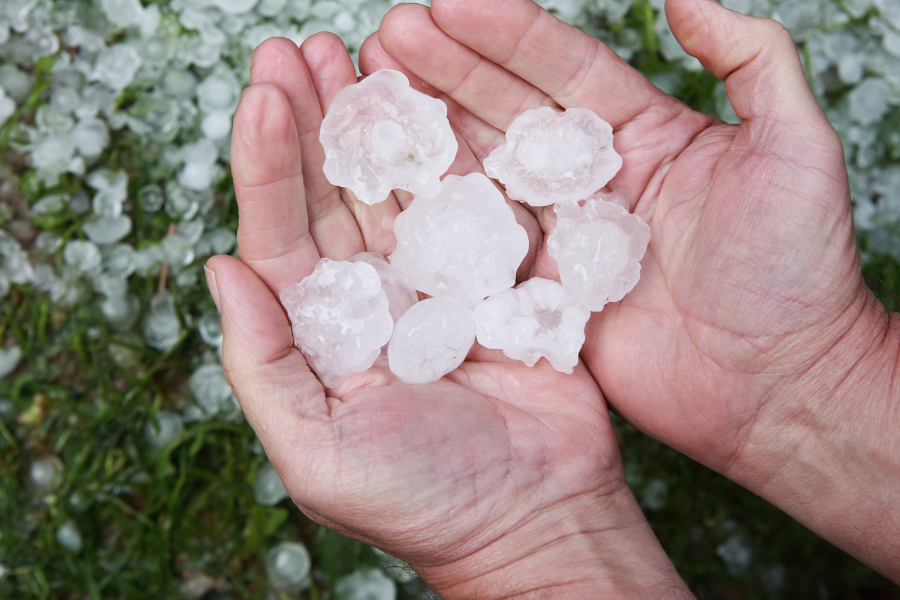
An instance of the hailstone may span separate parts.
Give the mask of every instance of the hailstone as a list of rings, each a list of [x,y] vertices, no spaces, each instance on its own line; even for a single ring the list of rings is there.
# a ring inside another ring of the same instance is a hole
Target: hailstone
[[[560,113],[549,107],[542,107],[524,112],[513,121],[506,133],[506,144],[497,147],[484,161],[485,173],[505,185],[509,198],[536,206],[577,202],[605,186],[621,168],[622,160],[613,147],[613,128],[593,112],[584,108],[572,108]]]
[[[595,194],[586,200],[582,208],[577,203],[557,206],[557,223],[554,231],[547,240],[549,255],[558,265],[562,286],[580,302],[592,311],[600,311],[609,302],[619,301],[634,288],[640,277],[640,262],[646,251],[651,236],[650,227],[639,216],[629,213],[623,206],[602,199],[604,194]]]
[[[447,117],[447,109],[444,103],[411,88],[406,77],[401,72],[385,69],[375,73],[358,83],[343,88],[332,102],[320,127],[320,139],[325,151],[324,173],[332,184],[350,189],[360,201],[370,205],[384,201],[391,190],[399,188],[421,196],[433,197],[440,189],[440,176],[445,173],[455,158],[458,146]]]
[[[388,346],[388,360],[391,371],[405,383],[418,384],[435,381],[457,368],[465,359],[475,340],[475,328],[471,309],[451,298],[431,298],[418,303],[407,311],[397,323]]]
[[[478,173],[462,176],[448,175],[444,180],[439,195],[433,198],[415,197],[410,206],[393,221],[398,246],[390,258],[391,265],[406,274],[416,289],[435,297],[452,297],[470,307],[485,297],[511,287],[515,282],[516,271],[527,253],[529,244],[526,230],[517,223],[513,212],[502,195],[486,176]]]
[[[312,367],[326,387],[333,387],[345,376],[364,371],[372,366],[382,347],[390,338],[393,326],[387,298],[382,288],[381,279],[374,267],[363,262],[332,261],[324,258],[317,264],[313,273],[280,294],[280,299],[292,323],[295,345],[301,349]]]
[[[414,304],[418,302],[418,295],[406,275],[391,266],[379,252],[361,252],[351,257],[350,262],[363,262],[372,266],[378,273],[381,280],[382,288],[386,295],[390,312],[394,323]]]
[[[531,368],[542,357],[546,357],[555,370],[571,374],[578,361],[579,352],[585,340],[584,327],[591,313],[569,295],[561,285],[553,281],[541,278],[533,278],[513,289],[509,289],[479,302],[474,309],[475,328],[478,342],[486,348],[501,349],[507,357],[522,361]]]

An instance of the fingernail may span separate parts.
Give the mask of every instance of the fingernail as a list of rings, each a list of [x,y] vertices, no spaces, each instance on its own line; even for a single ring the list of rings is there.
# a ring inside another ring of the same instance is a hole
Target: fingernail
[[[215,272],[204,264],[204,270],[209,291],[218,312],[221,314],[221,310]]]

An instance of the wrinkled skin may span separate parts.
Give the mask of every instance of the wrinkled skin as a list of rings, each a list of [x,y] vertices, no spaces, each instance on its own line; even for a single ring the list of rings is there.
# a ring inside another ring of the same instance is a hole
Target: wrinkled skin
[[[777,430],[756,431],[771,415],[790,410],[790,396],[805,386],[803,376],[834,351],[874,303],[861,280],[841,145],[810,93],[789,35],[775,22],[742,17],[705,0],[669,0],[667,7],[671,27],[685,48],[721,79],[743,124],[730,126],[693,111],[658,90],[599,42],[556,20],[526,0],[434,0],[431,10],[418,5],[396,6],[359,53],[364,75],[385,67],[404,71],[414,86],[445,101],[461,147],[450,173],[481,171],[480,161],[502,142],[504,128],[522,111],[540,106],[588,107],[613,125],[624,168],[608,187],[629,193],[633,210],[651,225],[652,236],[638,287],[622,301],[592,316],[581,362],[571,377],[555,372],[542,360],[533,370],[478,346],[459,369],[437,383],[412,387],[398,383],[383,366],[324,391],[292,344],[290,327],[273,294],[311,272],[320,255],[340,261],[364,250],[389,254],[395,244],[389,223],[411,200],[399,191],[377,206],[365,206],[324,180],[317,126],[337,90],[357,80],[341,42],[321,33],[297,48],[285,40],[268,40],[254,55],[252,81],[235,118],[232,161],[240,213],[239,245],[242,262],[224,256],[211,259],[207,275],[222,315],[226,375],[295,502],[314,519],[407,559],[448,598],[492,569],[510,568],[520,557],[549,543],[545,515],[581,515],[576,532],[633,526],[645,532],[628,494],[601,387],[615,410],[647,432],[720,471],[730,473],[751,438],[777,435]],[[552,208],[531,209],[511,203],[532,244],[518,276],[559,279],[544,242],[554,226]]]

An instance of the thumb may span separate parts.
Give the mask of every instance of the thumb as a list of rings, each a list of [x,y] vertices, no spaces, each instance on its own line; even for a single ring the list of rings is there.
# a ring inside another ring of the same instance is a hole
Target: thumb
[[[827,122],[810,89],[794,43],[788,30],[775,20],[746,16],[728,9],[713,0],[667,0],[664,6],[671,30],[686,52],[698,59],[709,72],[725,82],[727,95],[738,117],[744,120],[762,119],[802,124],[819,125]]]
[[[223,366],[226,377],[247,418],[269,453],[278,452],[278,446],[294,438],[313,420],[323,419],[328,413],[324,390],[307,365],[302,353],[292,346],[291,326],[280,305],[264,282],[243,262],[231,256],[215,256],[208,261],[205,268],[208,285],[220,311],[223,336]]]

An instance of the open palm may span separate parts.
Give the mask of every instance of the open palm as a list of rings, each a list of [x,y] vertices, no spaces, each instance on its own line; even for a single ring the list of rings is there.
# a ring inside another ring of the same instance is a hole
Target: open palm
[[[774,21],[744,17],[708,0],[668,0],[669,23],[684,47],[722,80],[742,123],[732,126],[697,112],[660,91],[600,42],[551,16],[529,0],[434,0],[431,9],[412,4],[395,7],[363,48],[359,60],[364,73],[386,67],[402,69],[425,90],[449,103],[451,122],[480,160],[503,142],[505,128],[522,111],[540,106],[587,107],[614,125],[616,147],[625,165],[609,187],[627,191],[634,211],[651,225],[652,237],[636,290],[590,319],[582,357],[614,409],[645,431],[724,473],[738,460],[762,411],[790,415],[789,390],[851,327],[865,304],[873,302],[860,277],[843,154],[839,140],[810,93],[790,35]],[[541,243],[529,263],[531,274],[554,278],[555,266]],[[532,210],[532,218],[546,235],[553,231],[554,215],[550,207]]]
[[[390,222],[411,199],[401,192],[370,208],[328,182],[321,171],[324,155],[317,136],[323,113],[338,89],[356,82],[355,70],[339,38],[319,33],[299,49],[286,39],[268,40],[254,54],[250,88],[245,91],[235,119],[231,156],[240,217],[238,238],[241,260],[222,256],[209,260],[207,274],[223,319],[223,362],[228,380],[295,502],[312,518],[410,561],[446,594],[464,593],[516,561],[541,561],[546,547],[604,528],[638,527],[631,537],[653,539],[625,485],[615,438],[599,388],[582,363],[571,376],[555,372],[545,361],[533,368],[477,346],[459,369],[437,382],[425,385],[403,385],[382,365],[352,377],[326,392],[292,344],[291,327],[275,297],[283,289],[310,274],[321,256],[342,261],[363,250],[390,253],[395,244]],[[464,142],[452,171],[465,174],[481,167]],[[519,220],[530,227],[533,255],[543,239],[535,221],[522,206],[513,202]]]

